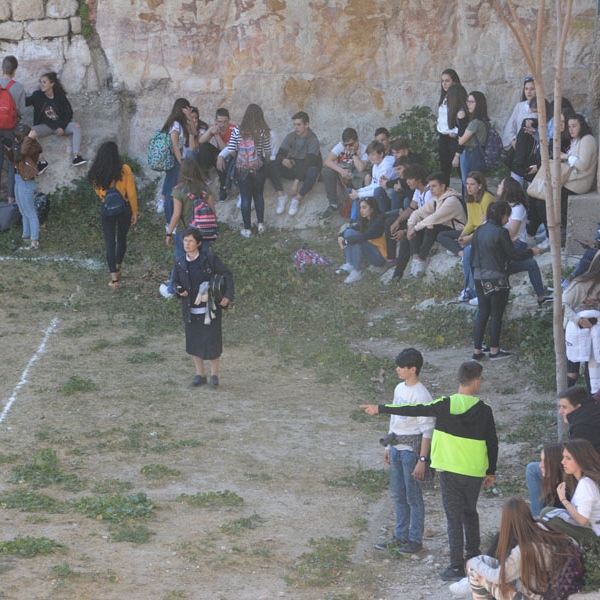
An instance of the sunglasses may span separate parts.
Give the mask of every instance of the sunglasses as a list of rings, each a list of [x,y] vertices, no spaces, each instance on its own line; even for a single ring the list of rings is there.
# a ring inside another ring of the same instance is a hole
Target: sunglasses
[[[535,81],[533,77],[528,77],[524,79],[524,83],[531,82]]]

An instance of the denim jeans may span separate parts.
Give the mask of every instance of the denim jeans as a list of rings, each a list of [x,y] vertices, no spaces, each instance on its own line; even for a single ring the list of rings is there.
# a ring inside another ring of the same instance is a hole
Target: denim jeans
[[[378,248],[368,241],[353,243],[350,241],[360,235],[356,230],[348,228],[344,232],[344,238],[350,242],[345,249],[346,262],[352,265],[354,270],[361,270],[361,263],[363,258],[368,264],[376,266],[381,266],[385,264],[385,260]]]
[[[164,213],[166,224],[169,224],[173,214],[173,201],[171,195],[172,190],[177,183],[179,178],[180,164],[176,159],[175,164],[171,170],[166,171],[161,193],[164,197]]]
[[[257,221],[259,223],[264,223],[264,196],[263,194],[266,177],[266,167],[263,165],[256,173],[248,172],[236,172],[236,181],[240,192],[241,200],[241,210],[245,230],[251,228],[251,204],[254,199]]]
[[[545,296],[545,291],[539,266],[535,259],[532,258],[519,261],[511,261],[508,266],[508,273],[513,274],[524,271],[527,271],[531,284],[535,291],[537,297],[541,297]]]
[[[545,505],[541,497],[542,495],[542,474],[539,462],[530,462],[526,468],[526,481],[530,499],[530,509],[533,517],[539,517],[541,510]]]
[[[79,154],[80,150],[82,135],[82,127],[75,127],[73,122],[70,122],[64,129],[64,135],[69,135],[73,136],[72,143],[73,154]],[[33,128],[39,137],[43,137],[56,134],[57,131],[44,124],[40,124],[38,125],[34,125]]]
[[[473,275],[472,269],[470,263],[471,248],[471,244],[469,244],[463,248],[463,266],[464,282],[463,289],[467,290],[471,297],[472,298],[477,297]]]
[[[26,181],[25,182],[18,173],[15,176],[15,193],[16,201],[22,216],[23,224],[23,228],[22,233],[23,237],[29,237],[34,241],[39,241],[39,220],[35,209],[34,198],[36,186],[35,179]]]
[[[460,167],[463,190],[463,199],[466,193],[466,181],[468,173],[472,171],[482,171],[485,167],[482,150],[478,145],[470,147],[465,147],[460,156]]]
[[[407,540],[422,543],[424,528],[424,502],[419,482],[411,476],[417,462],[417,455],[411,450],[398,450],[392,446],[390,453],[390,490],[396,515],[395,538],[402,541]]]

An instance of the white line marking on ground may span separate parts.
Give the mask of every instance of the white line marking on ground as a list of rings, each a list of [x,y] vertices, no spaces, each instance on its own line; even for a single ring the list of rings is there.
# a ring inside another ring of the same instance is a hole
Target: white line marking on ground
[[[15,387],[12,394],[0,415],[0,423],[2,423],[10,410],[14,402],[16,401],[19,390],[27,383],[27,377],[30,369],[37,359],[39,355],[43,352],[50,336],[55,329],[58,323],[58,318],[55,317],[48,328],[46,329],[43,340],[35,353],[31,358],[22,374],[19,382]]]

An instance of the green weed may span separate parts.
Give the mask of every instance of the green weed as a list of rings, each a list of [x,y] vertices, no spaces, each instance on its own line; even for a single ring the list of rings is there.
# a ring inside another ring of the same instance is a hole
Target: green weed
[[[375,494],[383,492],[389,485],[389,471],[384,470],[359,469],[354,472],[343,476],[335,480],[326,480],[327,485],[334,487],[349,487],[366,494]]]
[[[93,486],[91,491],[96,494],[110,494],[127,492],[133,488],[133,484],[128,481],[121,481],[117,479],[108,479],[104,481],[99,483],[98,483]]]
[[[390,133],[393,137],[405,139],[408,143],[411,151],[420,154],[430,171],[436,170],[438,164],[434,149],[437,148],[437,133],[435,127],[437,119],[429,106],[414,106],[400,115],[398,123],[390,129]]]
[[[85,497],[71,503],[74,508],[89,517],[94,519],[120,523],[131,519],[146,518],[154,515],[154,506],[152,502],[144,493],[141,492],[127,497],[120,494],[104,495],[99,495],[91,497]]]
[[[59,386],[59,390],[63,395],[68,396],[81,392],[86,392],[95,391],[99,389],[98,385],[91,380],[77,376],[71,376],[68,381],[64,382]]]
[[[151,352],[147,353],[137,353],[131,356],[126,359],[128,363],[135,364],[154,363],[158,362],[162,362],[166,359],[163,355],[155,352]]]
[[[135,544],[141,544],[148,543],[154,533],[148,529],[145,525],[132,525],[128,523],[120,523],[111,528],[111,541],[118,543],[121,542],[127,542]]]
[[[182,494],[177,497],[174,501],[185,502],[192,506],[206,508],[219,508],[225,506],[239,506],[243,504],[243,498],[228,490],[221,491],[198,493],[194,495]]]
[[[520,417],[518,425],[509,433],[505,436],[505,440],[509,443],[524,442],[531,443],[531,440],[535,440],[537,444],[545,444],[556,440],[556,406],[555,402],[532,402],[527,408],[527,412]]]
[[[218,530],[230,535],[240,535],[245,529],[255,529],[265,522],[265,519],[256,513],[254,513],[249,517],[244,517],[233,520],[220,526]]]
[[[47,555],[53,553],[58,549],[62,548],[65,546],[45,537],[36,538],[28,536],[23,537],[19,536],[10,541],[0,541],[0,555],[13,555],[21,557],[32,557],[38,555]]]
[[[56,483],[66,490],[77,491],[85,488],[86,484],[76,476],[63,473],[59,467],[59,462],[55,452],[50,449],[43,449],[35,455],[31,463],[13,469],[12,474],[8,481],[11,483],[27,483],[34,489],[51,485]]]
[[[317,540],[309,539],[309,545],[315,549],[311,552],[303,553],[299,558],[292,574],[285,576],[285,580],[288,585],[303,587],[323,587],[335,584],[350,565],[349,555],[353,546],[352,542],[345,538],[324,537]]]
[[[47,513],[63,513],[68,512],[68,505],[49,496],[21,489],[13,492],[6,492],[0,496],[0,507],[10,509],[18,509],[22,512],[38,512],[43,511]]]
[[[169,468],[163,465],[155,464],[150,464],[142,467],[140,472],[149,480],[165,479],[163,478],[175,477],[179,476],[181,472],[175,469]]]
[[[64,562],[53,566],[48,569],[49,578],[65,579],[72,578],[76,576],[76,574],[71,568],[68,563]]]

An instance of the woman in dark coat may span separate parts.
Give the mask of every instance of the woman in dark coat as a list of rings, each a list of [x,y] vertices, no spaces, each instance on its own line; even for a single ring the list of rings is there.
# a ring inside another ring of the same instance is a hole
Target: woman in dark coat
[[[222,309],[228,307],[234,298],[234,286],[232,274],[219,257],[211,252],[202,251],[202,235],[197,228],[188,228],[184,233],[183,242],[185,254],[176,261],[173,285],[178,295],[182,300],[182,313],[186,334],[186,350],[193,358],[197,373],[192,383],[193,386],[200,386],[209,383],[211,388],[217,388],[219,383],[218,376],[219,360],[222,353],[222,332],[221,325]],[[213,298],[208,289],[211,277],[216,274],[222,275],[225,283],[225,290],[222,298]],[[209,360],[211,375],[208,382],[205,372],[204,360]]]

